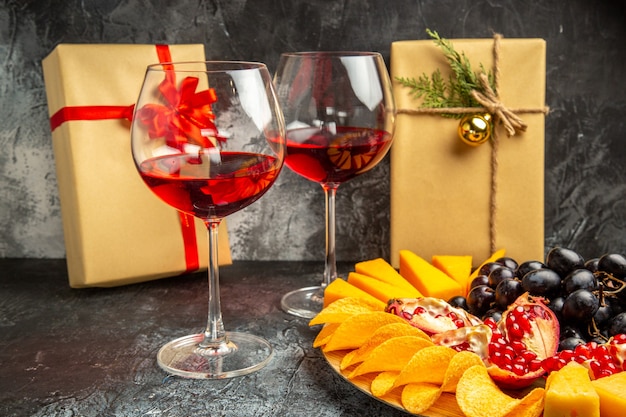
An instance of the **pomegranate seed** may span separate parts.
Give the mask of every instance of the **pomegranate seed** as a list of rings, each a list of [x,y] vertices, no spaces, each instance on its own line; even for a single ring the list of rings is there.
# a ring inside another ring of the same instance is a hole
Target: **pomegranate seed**
[[[588,345],[584,344],[583,344],[576,346],[574,350],[575,355],[587,358],[589,358],[591,350]]]
[[[574,351],[570,350],[563,350],[559,353],[559,357],[568,362],[572,361],[575,356],[575,355]]]
[[[589,366],[592,371],[597,378],[604,376],[612,375],[613,374],[619,372],[617,365],[612,362],[608,362],[604,363],[596,360],[591,360]]]
[[[502,353],[498,351],[499,352],[495,352],[491,355],[490,356],[490,361],[496,365],[496,366],[501,367],[504,365],[504,360],[503,355]]]
[[[413,315],[414,314],[422,314],[426,313],[426,309],[424,307],[418,306],[414,311]]]
[[[497,323],[492,317],[488,317],[488,318],[484,320],[484,324],[486,324],[492,331],[497,330]]]
[[[618,334],[612,337],[611,343],[616,344],[621,344],[626,343],[626,334]]]
[[[537,356],[538,355],[534,352],[529,350],[527,350],[521,353],[522,358],[523,357],[526,362],[530,363],[535,360],[536,360]]]
[[[507,344],[507,342],[505,338],[503,336],[499,335],[497,339],[493,342],[496,343],[497,343],[503,346]]]
[[[461,328],[465,326],[465,325],[464,321],[460,319],[456,319],[455,321],[454,319],[454,323],[457,328]]]
[[[598,370],[600,371],[594,372],[594,376],[596,380],[597,379],[605,377],[612,375],[612,374],[610,371],[603,369]]]
[[[532,334],[532,326],[530,321],[527,317],[519,320],[518,319],[518,323],[524,332],[524,333],[531,334]]]
[[[508,326],[508,330],[509,336],[511,340],[520,340],[524,337],[524,332],[520,325],[517,323],[512,323],[512,325]]]
[[[580,364],[584,363],[585,362],[589,359],[587,356],[579,355],[575,355],[572,360]]]
[[[518,356],[514,358],[513,362],[514,366],[522,366],[526,371],[528,367],[528,365],[525,359],[521,356]]]
[[[411,319],[413,316],[414,315],[407,312],[403,311],[404,312],[401,312],[402,317],[407,320],[411,320]]]
[[[542,361],[537,359],[532,359],[534,360],[529,361],[529,366],[528,364],[529,370],[529,371],[534,372],[538,370],[542,367]]]
[[[503,353],[508,354],[513,357],[516,355],[516,352],[512,346],[507,344],[503,348]]]
[[[613,357],[609,355],[598,358],[598,361],[604,364],[614,363],[613,362]]]
[[[542,367],[548,372],[558,371],[560,369],[565,366],[567,362],[557,356],[553,356],[547,358],[542,361]]]
[[[512,368],[513,373],[514,373],[519,376],[522,376],[527,373],[526,367],[520,364],[514,364]]]
[[[565,360],[561,359],[559,359],[557,363],[557,368],[560,369],[564,367],[567,363]]]
[[[520,353],[526,350],[526,346],[525,343],[517,340],[515,340],[510,342],[510,346],[512,347],[515,352]]]
[[[517,319],[515,315],[511,313],[512,314],[508,314],[506,318],[506,326],[508,327],[510,326],[517,321]]]
[[[610,356],[608,348],[604,345],[599,345],[594,349],[592,351],[592,356],[594,359],[603,360],[601,359],[608,357],[612,357]]]
[[[502,353],[502,347],[503,345],[497,342],[491,342],[489,345],[489,351],[490,355],[497,353]]]

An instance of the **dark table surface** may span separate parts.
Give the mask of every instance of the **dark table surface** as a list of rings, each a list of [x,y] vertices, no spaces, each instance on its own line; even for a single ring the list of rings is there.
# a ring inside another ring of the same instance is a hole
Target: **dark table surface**
[[[250,332],[268,338],[274,349],[274,355],[268,366],[248,376],[216,381],[184,379],[167,375],[156,364],[156,354],[161,345],[172,339],[203,330],[207,315],[206,273],[200,273],[114,288],[73,289],[69,287],[65,260],[0,259],[0,416],[359,416],[403,416],[407,415],[364,394],[335,374],[318,350],[311,347],[318,328],[309,328],[307,320],[286,314],[280,308],[280,297],[286,292],[300,287],[319,284],[323,265],[316,263],[284,262],[238,262],[222,268],[220,277],[222,308],[226,329]],[[340,265],[340,271],[348,271],[352,265]]]

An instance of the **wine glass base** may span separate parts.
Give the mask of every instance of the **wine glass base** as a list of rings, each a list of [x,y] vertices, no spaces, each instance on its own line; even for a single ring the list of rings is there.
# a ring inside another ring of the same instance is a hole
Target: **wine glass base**
[[[272,346],[265,339],[245,333],[227,332],[227,342],[216,348],[203,348],[199,346],[205,335],[199,334],[185,336],[165,344],[159,351],[157,355],[157,362],[162,369],[171,374],[187,378],[202,379],[222,379],[246,375],[262,368],[269,362],[273,354]]]
[[[323,309],[323,301],[324,291],[321,286],[313,286],[292,291],[284,295],[281,300],[281,307],[286,313],[305,318],[313,318]]]

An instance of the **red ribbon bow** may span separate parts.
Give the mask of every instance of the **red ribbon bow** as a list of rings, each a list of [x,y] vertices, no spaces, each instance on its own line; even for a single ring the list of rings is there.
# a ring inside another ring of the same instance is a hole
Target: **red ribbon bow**
[[[147,127],[150,138],[165,138],[167,146],[182,150],[185,143],[193,143],[203,147],[214,147],[211,137],[221,141],[226,139],[219,135],[214,122],[215,118],[211,105],[217,101],[215,91],[211,88],[199,92],[195,92],[200,79],[196,77],[186,77],[181,83],[180,88],[176,88],[175,82],[172,73],[167,73],[165,78],[159,86],[159,91],[165,100],[166,104],[147,104],[137,111],[136,117]]]

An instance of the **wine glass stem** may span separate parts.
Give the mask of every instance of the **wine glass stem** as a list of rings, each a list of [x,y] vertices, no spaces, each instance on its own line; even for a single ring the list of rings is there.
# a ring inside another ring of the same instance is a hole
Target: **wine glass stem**
[[[337,278],[336,260],[335,241],[335,232],[336,228],[335,221],[335,210],[336,192],[339,185],[322,184],[325,195],[326,219],[325,231],[326,241],[326,247],[325,266],[322,287],[324,288]]]
[[[209,295],[208,302],[208,318],[203,340],[200,344],[201,347],[219,349],[225,345],[226,341],[226,334],[222,319],[220,298],[219,281],[218,250],[218,229],[222,219],[212,219],[205,221],[208,233],[208,291]]]

